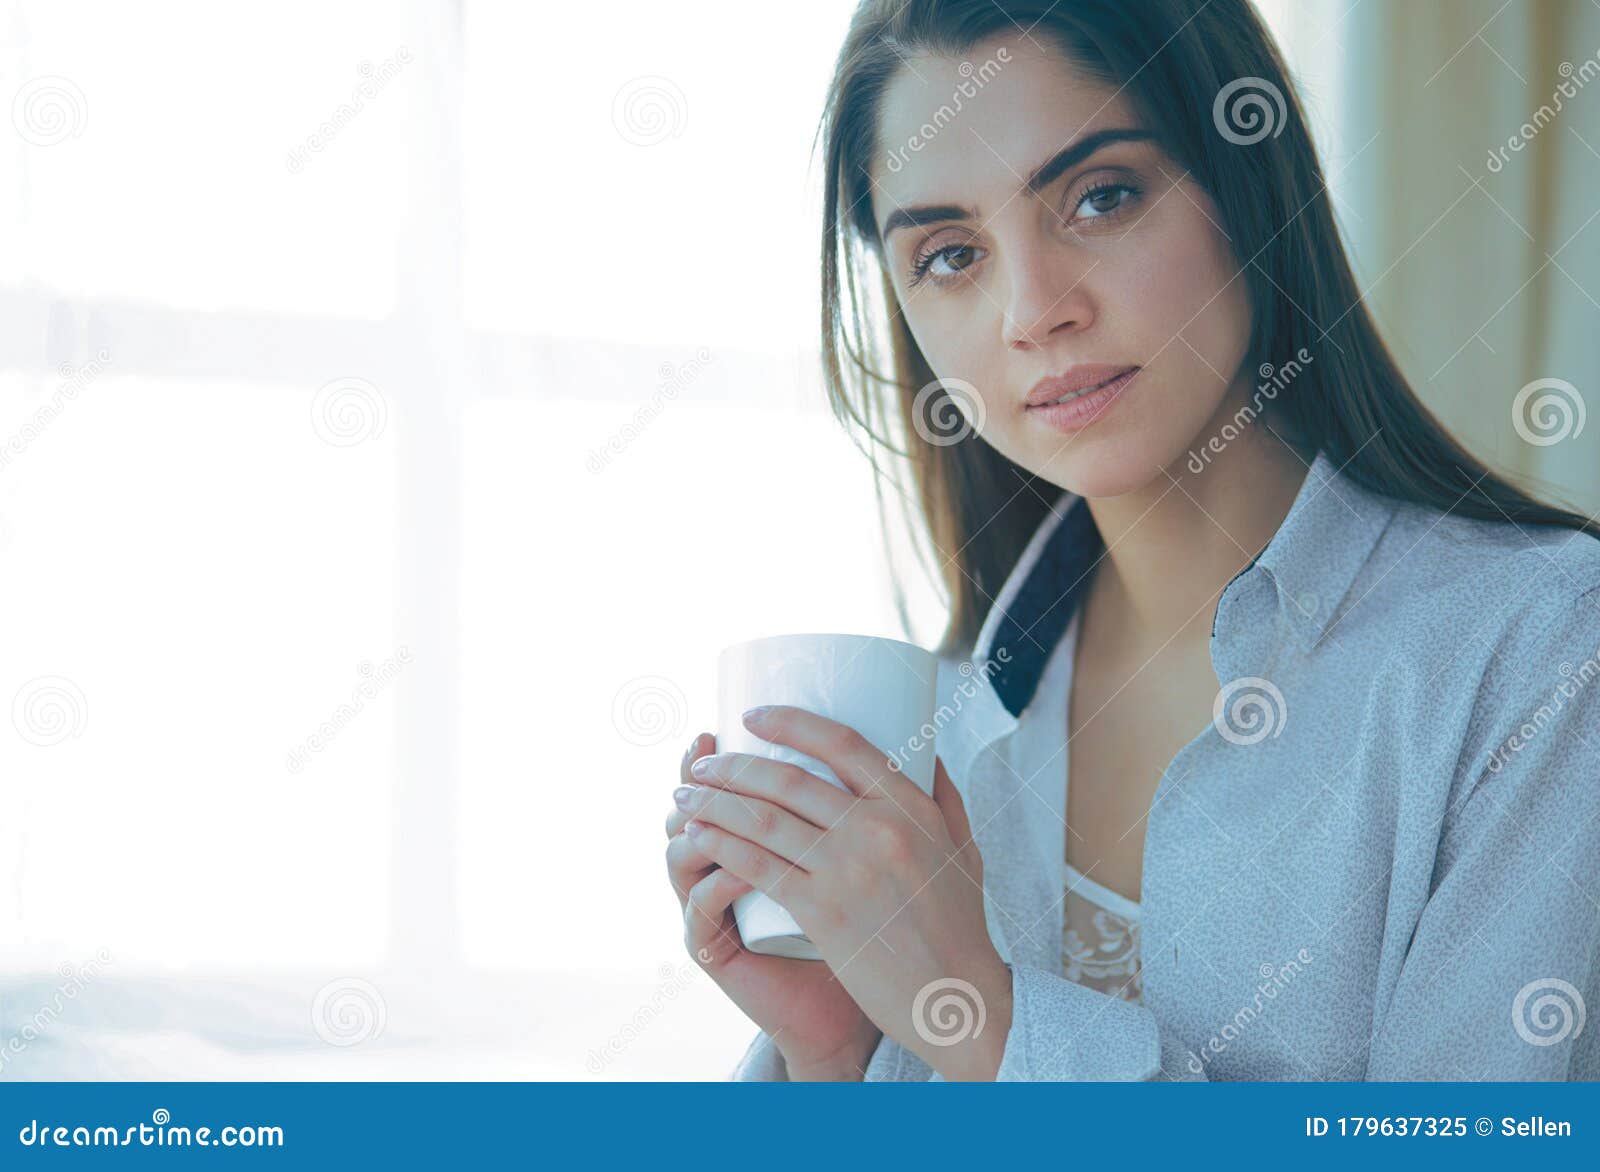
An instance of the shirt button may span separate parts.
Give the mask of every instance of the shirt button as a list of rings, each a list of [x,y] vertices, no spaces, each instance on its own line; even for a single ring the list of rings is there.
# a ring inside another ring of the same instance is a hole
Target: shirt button
[[[1319,603],[1317,593],[1310,591],[1304,591],[1299,594],[1296,600],[1299,607],[1303,614],[1309,617],[1316,613]]]

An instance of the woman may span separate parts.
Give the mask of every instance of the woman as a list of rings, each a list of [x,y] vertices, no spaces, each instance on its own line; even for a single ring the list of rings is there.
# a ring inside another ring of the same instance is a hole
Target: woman
[[[667,864],[698,962],[762,1029],[733,1076],[748,1079],[1552,1079],[1600,1077],[1600,1048],[1582,1027],[1600,953],[1600,683],[1600,526],[1537,501],[1477,463],[1420,404],[1383,345],[1348,266],[1303,117],[1274,46],[1245,0],[865,0],[840,55],[825,117],[824,356],[835,411],[903,459],[951,607],[941,654],[939,760],[931,799],[886,764],[891,751],[813,713],[777,707],[751,728],[829,763],[849,793],[792,766],[690,744],[668,829]],[[742,949],[728,905],[754,886],[787,905],[827,963],[758,956]]]

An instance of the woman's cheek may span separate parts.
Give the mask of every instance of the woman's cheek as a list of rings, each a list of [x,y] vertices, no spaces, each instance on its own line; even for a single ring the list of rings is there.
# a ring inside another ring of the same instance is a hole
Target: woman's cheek
[[[914,341],[936,375],[941,378],[967,380],[981,387],[988,385],[979,378],[983,374],[981,348],[974,345],[972,316],[935,311],[906,316]]]
[[[1217,292],[1216,270],[1211,259],[1192,240],[1162,244],[1129,261],[1106,283],[1107,298],[1129,315],[1130,332],[1158,346],[1173,340],[1188,322],[1204,311],[1208,299]]]

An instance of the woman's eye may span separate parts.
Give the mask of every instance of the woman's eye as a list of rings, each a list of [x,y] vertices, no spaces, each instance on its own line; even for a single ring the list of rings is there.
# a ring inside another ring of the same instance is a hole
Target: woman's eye
[[[1099,185],[1083,193],[1075,205],[1076,219],[1085,220],[1101,219],[1113,216],[1124,210],[1127,198],[1138,194],[1137,189],[1127,184],[1116,183]]]
[[[955,244],[932,250],[921,255],[913,264],[911,279],[913,285],[930,276],[936,281],[957,276],[976,261],[978,250],[969,244]]]
[[[942,270],[946,273],[959,271],[972,263],[973,250],[970,246],[962,245],[942,249],[932,257],[931,264],[935,270]]]

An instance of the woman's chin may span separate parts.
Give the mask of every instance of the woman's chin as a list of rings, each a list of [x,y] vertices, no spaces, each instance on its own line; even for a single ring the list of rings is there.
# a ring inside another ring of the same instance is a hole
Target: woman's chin
[[[1159,480],[1164,481],[1163,471],[1170,461],[1163,446],[1140,436],[1093,439],[1085,431],[1080,439],[1052,455],[1039,473],[1053,483],[1088,498],[1109,498],[1139,491]]]

